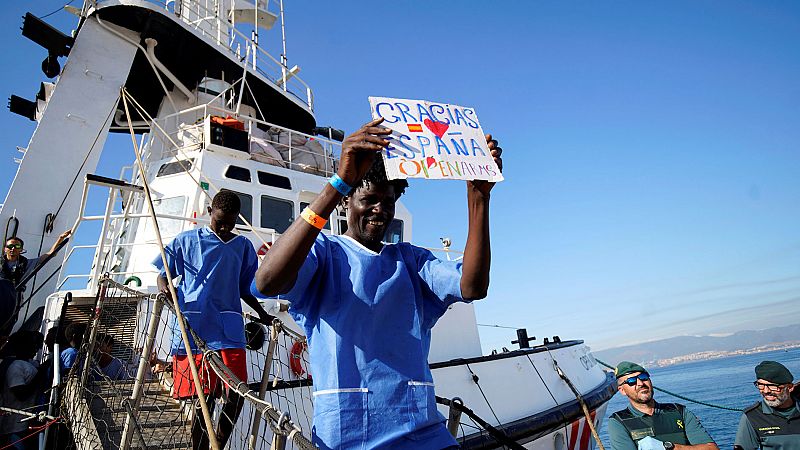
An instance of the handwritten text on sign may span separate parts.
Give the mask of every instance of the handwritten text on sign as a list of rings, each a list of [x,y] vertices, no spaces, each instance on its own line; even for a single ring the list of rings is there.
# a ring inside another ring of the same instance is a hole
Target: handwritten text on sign
[[[418,178],[499,181],[503,178],[488,149],[484,134],[474,109],[453,105],[417,100],[369,97],[373,118],[385,118],[381,125],[391,129],[390,144],[383,153],[388,179]]]

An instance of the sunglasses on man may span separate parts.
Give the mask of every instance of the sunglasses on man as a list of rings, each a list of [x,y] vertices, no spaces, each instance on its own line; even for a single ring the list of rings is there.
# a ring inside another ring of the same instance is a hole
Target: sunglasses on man
[[[777,392],[781,390],[783,387],[783,385],[766,383],[762,383],[758,381],[754,381],[753,384],[757,389],[765,391]]]
[[[624,383],[628,385],[629,386],[634,386],[637,384],[637,380],[640,381],[645,382],[651,379],[648,373],[644,372],[641,373],[635,376],[629,377],[621,382],[620,385]]]
[[[18,243],[14,244],[7,244],[6,247],[8,249],[22,249],[23,247],[23,245]]]

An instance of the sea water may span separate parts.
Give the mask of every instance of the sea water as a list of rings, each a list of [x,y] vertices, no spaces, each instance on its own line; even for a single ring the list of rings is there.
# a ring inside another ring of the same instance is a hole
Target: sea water
[[[655,387],[662,388],[689,398],[717,405],[743,409],[762,398],[752,383],[755,379],[754,369],[756,365],[765,360],[777,361],[785,365],[792,373],[796,382],[800,377],[800,347],[795,349],[758,353],[687,363],[649,370]],[[732,449],[737,427],[742,413],[738,412],[715,408],[686,401],[656,390],[653,397],[660,402],[684,403],[700,420],[702,425],[715,441],[721,450],[728,450]],[[601,440],[606,448],[611,449],[607,431],[607,418],[614,412],[624,408],[629,404],[626,397],[616,394],[609,403],[605,419],[600,431]]]

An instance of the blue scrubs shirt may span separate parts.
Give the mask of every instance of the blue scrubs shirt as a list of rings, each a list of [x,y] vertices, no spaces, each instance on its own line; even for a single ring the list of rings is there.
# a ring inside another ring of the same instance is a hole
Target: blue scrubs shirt
[[[179,305],[190,326],[211,350],[231,348],[245,348],[244,322],[242,317],[241,294],[247,294],[257,268],[258,260],[252,244],[245,236],[237,236],[224,243],[209,227],[182,232],[165,247],[169,269],[173,277],[182,276],[176,290]],[[172,335],[172,354],[186,355],[179,328],[175,322]],[[159,276],[165,276],[165,271],[160,254],[151,263],[160,270]],[[192,339],[192,353],[198,352]]]
[[[434,257],[430,251],[405,243],[385,245],[380,253],[375,253],[348,237],[319,235],[300,270],[292,291],[281,297],[291,301],[290,314],[304,330],[308,339],[314,386],[314,408],[313,441],[322,449],[388,448],[397,449],[440,449],[457,444],[444,425],[445,419],[437,410],[432,376],[428,366],[431,329],[450,304],[461,300],[461,263],[443,261]],[[263,297],[252,285],[253,294]]]

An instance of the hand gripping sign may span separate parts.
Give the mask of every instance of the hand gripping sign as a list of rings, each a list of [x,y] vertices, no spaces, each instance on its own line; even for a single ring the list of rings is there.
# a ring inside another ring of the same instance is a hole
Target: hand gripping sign
[[[373,118],[385,118],[381,125],[391,129],[390,144],[382,153],[389,179],[415,178],[502,181],[503,177],[488,149],[485,136],[474,109],[454,105],[418,100],[411,100],[376,97],[369,97]]]

